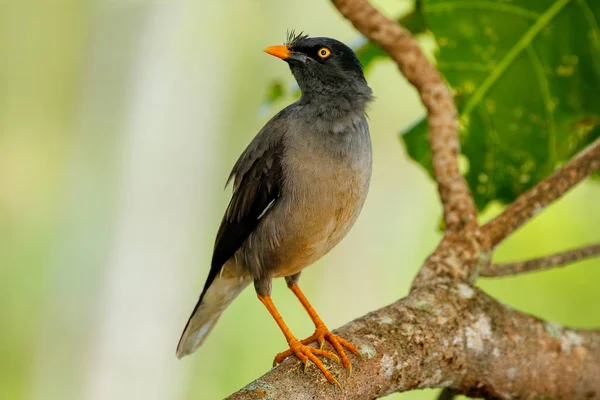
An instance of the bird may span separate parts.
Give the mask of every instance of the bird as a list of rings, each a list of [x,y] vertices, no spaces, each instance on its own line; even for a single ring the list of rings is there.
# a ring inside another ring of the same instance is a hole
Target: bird
[[[230,173],[227,184],[233,181],[232,196],[217,233],[209,273],[203,289],[178,343],[176,355],[180,358],[193,352],[203,343],[225,309],[251,282],[258,296],[282,332],[290,348],[274,357],[274,366],[293,354],[307,367],[311,361],[331,384],[341,385],[317,355],[341,362],[350,374],[353,368],[346,351],[361,356],[355,345],[331,332],[306,298],[298,285],[302,270],[326,254],[344,238],[357,219],[365,201],[370,184],[372,165],[372,149],[366,110],[373,97],[358,58],[351,48],[339,41],[328,37],[311,37],[303,33],[290,32],[283,45],[269,46],[263,51],[286,62],[300,89],[300,98],[274,115],[258,133],[242,153]],[[301,341],[290,331],[271,298],[272,279],[284,277],[288,287],[302,304],[315,326],[314,334]],[[325,342],[330,342],[335,352],[323,349]],[[316,341],[320,347],[308,346]]]

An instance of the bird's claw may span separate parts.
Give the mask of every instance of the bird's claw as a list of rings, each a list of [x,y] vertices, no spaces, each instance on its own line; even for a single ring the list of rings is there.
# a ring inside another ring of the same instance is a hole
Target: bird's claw
[[[314,335],[320,343],[324,343],[326,339],[334,348],[340,357],[343,365],[349,372],[350,376],[352,372],[352,365],[349,360],[344,349],[345,348],[352,352],[360,357],[361,355],[357,348],[352,344],[346,340],[328,330],[326,326],[322,325],[317,327]]]
[[[309,361],[316,365],[323,374],[327,380],[329,382],[338,386],[341,391],[341,386],[335,378],[327,369],[321,360],[315,356],[317,355],[332,359],[339,363],[341,359],[333,352],[309,346],[305,343],[309,343],[315,340],[307,341],[309,338],[302,341],[295,341],[290,344],[290,349],[278,354],[275,358],[273,364],[274,366],[280,363],[288,357],[294,354],[304,363],[304,370],[306,371]]]
[[[319,325],[312,335],[298,342],[299,345],[305,346],[316,341],[320,348],[309,347],[312,353],[330,358],[342,363],[342,364],[348,371],[351,376],[352,370],[352,366],[344,350],[344,347],[353,353],[362,358],[362,356],[356,347],[346,340],[334,334],[324,325]],[[295,351],[293,346],[291,344],[289,349],[277,355],[274,360],[274,365],[279,364],[288,357],[294,354],[307,365],[307,359],[306,361]],[[338,354],[339,357],[332,352],[323,350],[324,345],[327,340],[330,343]],[[322,372],[324,369],[324,365],[323,368],[317,365]],[[332,384],[333,383],[328,377],[328,379]]]

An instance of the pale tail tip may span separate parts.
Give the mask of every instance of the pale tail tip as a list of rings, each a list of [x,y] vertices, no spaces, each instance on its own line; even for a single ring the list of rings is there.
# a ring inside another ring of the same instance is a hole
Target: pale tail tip
[[[185,350],[184,348],[178,347],[176,353],[176,357],[180,360],[184,357],[190,354],[190,352]]]

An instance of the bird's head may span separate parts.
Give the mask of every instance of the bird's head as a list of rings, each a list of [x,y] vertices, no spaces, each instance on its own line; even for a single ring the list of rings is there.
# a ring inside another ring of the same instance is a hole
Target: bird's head
[[[320,97],[357,96],[356,100],[363,98],[367,102],[371,97],[371,91],[364,77],[361,65],[356,55],[349,47],[337,40],[325,37],[310,37],[301,33],[296,36],[293,32],[289,34],[285,45],[267,47],[264,51],[287,62],[301,90],[304,97]]]

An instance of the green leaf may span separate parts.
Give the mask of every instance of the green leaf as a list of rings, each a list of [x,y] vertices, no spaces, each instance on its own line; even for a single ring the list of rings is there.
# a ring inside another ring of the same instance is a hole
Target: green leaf
[[[424,0],[422,11],[427,27],[433,34],[438,45],[436,57],[438,67],[455,92],[455,99],[460,112],[462,150],[470,162],[466,177],[480,210],[493,200],[508,203],[544,178],[600,134],[600,2],[596,0],[517,0],[509,2],[486,0]],[[402,136],[410,156],[430,170],[429,147],[424,140],[426,133],[422,121]]]
[[[427,27],[423,12],[423,0],[416,0],[413,11],[403,16],[397,20],[399,24],[405,28],[409,31],[414,35],[418,35],[426,32]]]
[[[272,103],[283,96],[285,91],[284,86],[282,82],[278,80],[274,80],[270,85],[266,94],[266,97],[265,102],[270,103]]]
[[[427,135],[428,131],[428,126],[426,118],[423,118],[411,127],[408,130],[406,134],[404,134],[403,139],[409,156],[425,168],[429,174],[433,177],[432,161],[430,148]]]
[[[373,43],[361,37],[360,39],[362,43],[357,46],[352,46],[352,43],[350,46],[354,50],[360,61],[366,74],[378,59],[387,58],[389,57],[380,47]]]

